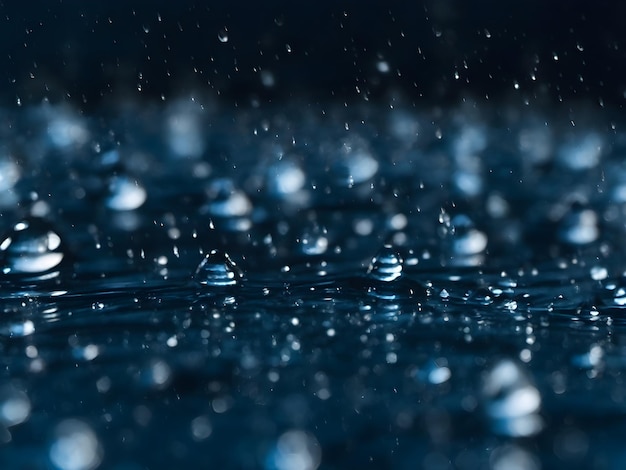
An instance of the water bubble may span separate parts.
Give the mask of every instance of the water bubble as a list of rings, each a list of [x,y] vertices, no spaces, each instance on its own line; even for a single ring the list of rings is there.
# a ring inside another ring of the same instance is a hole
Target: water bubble
[[[115,176],[110,179],[108,189],[109,193],[105,203],[108,208],[117,211],[132,211],[142,206],[146,200],[147,196],[146,190],[138,181],[127,176],[119,175],[121,176]]]
[[[60,470],[92,470],[98,467],[102,461],[103,453],[101,445],[97,436],[90,426],[82,421],[75,419],[68,419],[60,423],[55,429],[55,437],[49,449],[49,457],[54,466]]]
[[[367,273],[369,277],[378,280],[378,281],[389,282],[396,280],[402,275],[403,265],[403,261],[399,254],[394,249],[391,245],[384,245],[382,249],[372,258]]]
[[[491,426],[495,432],[513,437],[531,436],[536,434],[544,427],[539,413],[541,404],[541,397],[537,388],[533,385],[523,369],[517,363],[510,360],[505,359],[500,361],[488,371],[484,379],[482,390],[485,404],[485,411]]]
[[[42,219],[31,218],[22,221],[14,225],[13,229],[0,241],[0,258],[2,262],[2,273],[7,274],[40,274],[47,273],[57,267],[63,260],[65,256],[60,236],[54,231],[50,224]]]
[[[278,439],[271,453],[267,456],[266,467],[267,470],[314,470],[318,468],[321,462],[321,448],[316,438],[312,435],[303,431],[297,430],[290,430],[281,435]]]
[[[204,258],[195,271],[194,278],[197,282],[203,285],[220,287],[225,286],[233,286],[239,283],[243,276],[243,272],[231,259],[227,253],[217,250],[211,250]]]

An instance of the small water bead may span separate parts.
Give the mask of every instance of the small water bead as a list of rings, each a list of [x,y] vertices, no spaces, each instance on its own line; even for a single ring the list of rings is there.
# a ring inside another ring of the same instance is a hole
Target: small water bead
[[[482,390],[486,414],[494,431],[499,434],[515,437],[525,437],[535,435],[542,429],[543,425],[539,412],[541,405],[541,396],[537,388],[532,384],[530,379],[519,364],[508,359],[504,359],[495,364],[487,373],[484,378]]]
[[[384,245],[382,249],[372,258],[367,272],[367,276],[378,281],[389,282],[396,280],[402,275],[403,267],[403,261],[399,254],[394,249],[391,245]]]
[[[0,388],[0,424],[9,427],[23,423],[29,419],[31,411],[31,403],[29,398],[23,391],[16,388],[12,385],[5,385]]]
[[[195,271],[194,278],[197,282],[203,285],[210,286],[220,287],[237,285],[243,277],[243,272],[231,259],[228,254],[219,250],[211,250],[204,258]]]
[[[13,229],[0,241],[0,258],[2,262],[2,273],[7,274],[44,274],[56,268],[63,261],[65,254],[60,236],[54,230],[50,224],[42,219],[31,218],[22,221],[14,225]]]

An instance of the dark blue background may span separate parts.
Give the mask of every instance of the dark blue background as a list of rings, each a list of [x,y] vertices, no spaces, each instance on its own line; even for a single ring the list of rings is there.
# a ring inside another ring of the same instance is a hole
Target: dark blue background
[[[104,2],[34,0],[27,2],[0,2],[0,97],[3,104],[37,102],[45,96],[52,100],[72,100],[87,108],[119,96],[157,98],[200,88],[228,100],[247,102],[252,97],[270,101],[301,95],[314,100],[386,97],[390,91],[399,91],[413,99],[440,103],[469,95],[492,100],[511,97],[551,103],[577,98],[617,105],[624,103],[626,58],[626,42],[622,24],[626,16],[626,3],[614,1],[528,1],[460,0],[317,2],[276,1],[272,2],[174,1],[165,0]],[[273,72],[277,84],[271,89],[262,86],[258,71],[262,69]],[[380,56],[390,64],[391,72],[383,75],[375,69]],[[221,43],[217,37],[221,28],[228,28],[229,42]],[[536,66],[536,81],[530,76]]]

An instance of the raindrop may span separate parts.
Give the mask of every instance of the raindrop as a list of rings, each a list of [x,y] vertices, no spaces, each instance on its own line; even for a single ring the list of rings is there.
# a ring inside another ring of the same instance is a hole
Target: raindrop
[[[145,189],[138,181],[127,176],[113,176],[109,181],[108,194],[106,201],[106,206],[110,209],[117,211],[131,211],[141,207],[147,198],[147,194]]]
[[[60,423],[56,428],[54,433],[55,437],[49,449],[49,457],[54,466],[60,470],[91,470],[96,468],[100,465],[103,455],[103,451],[101,445],[97,436],[90,426],[80,420],[72,419],[68,419]]]
[[[303,253],[310,256],[319,255],[323,254],[327,251],[329,242],[327,236],[327,230],[314,223],[313,227],[305,229],[302,235],[299,239],[300,247]]]
[[[237,285],[243,277],[243,273],[239,267],[233,262],[227,253],[217,250],[211,250],[204,258],[195,271],[194,278],[197,282],[203,285],[220,287]]]
[[[538,389],[534,386],[524,370],[516,363],[508,359],[504,359],[495,364],[485,375],[482,390],[486,415],[494,432],[513,437],[523,437],[535,435],[543,428],[542,420],[539,414],[541,403],[541,397]]]
[[[597,166],[601,158],[603,147],[603,142],[600,136],[594,133],[589,134],[572,139],[561,146],[557,154],[559,160],[564,166],[574,170],[587,170]]]
[[[249,215],[252,210],[252,204],[246,194],[235,186],[232,180],[228,178],[219,178],[212,181],[207,189],[207,193],[209,201],[201,210],[214,216],[227,218],[230,217],[240,217]]]
[[[2,273],[7,274],[47,274],[39,279],[55,276],[57,273],[50,272],[62,262],[65,256],[60,236],[54,231],[50,224],[42,219],[29,218],[17,223],[9,233],[5,235],[0,243],[0,258],[2,262]]]
[[[444,262],[449,262],[453,265],[466,266],[476,266],[481,264],[484,260],[484,254],[487,244],[487,237],[485,233],[477,229],[471,219],[466,214],[458,214],[451,218],[443,209],[439,216],[440,228],[440,234],[443,240],[443,247],[446,258]]]
[[[331,169],[333,175],[337,183],[349,187],[368,181],[375,176],[379,168],[379,163],[374,157],[367,144],[363,139],[352,137],[344,140],[334,157]]]
[[[402,275],[403,265],[403,261],[399,254],[395,251],[391,245],[384,245],[382,249],[372,258],[367,273],[369,277],[378,280],[378,281],[389,282],[396,280]]]
[[[0,423],[7,427],[13,426],[27,421],[30,416],[31,410],[31,403],[28,397],[24,392],[9,385],[6,385],[0,389]]]
[[[321,462],[321,448],[316,438],[312,435],[303,431],[295,430],[290,430],[281,435],[278,439],[271,453],[267,456],[266,468],[273,470],[314,470],[318,468]]]
[[[599,236],[598,217],[595,211],[580,203],[574,203],[568,213],[562,218],[558,232],[558,236],[559,240],[565,243],[573,245],[587,245],[597,240]]]
[[[229,39],[228,32],[226,28],[222,28],[218,33],[218,40],[222,43],[227,43]]]

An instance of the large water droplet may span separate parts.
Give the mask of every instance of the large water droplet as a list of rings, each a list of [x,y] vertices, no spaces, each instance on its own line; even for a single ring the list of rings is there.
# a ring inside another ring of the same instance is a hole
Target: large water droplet
[[[9,233],[0,241],[0,257],[2,261],[2,273],[7,274],[47,274],[51,276],[55,274],[50,272],[63,261],[65,254],[60,237],[45,220],[30,218],[17,223]]]
[[[90,426],[83,422],[75,419],[69,419],[60,423],[55,430],[55,437],[49,449],[49,457],[54,466],[60,470],[91,470],[96,468],[101,464],[103,451],[101,445],[97,436]]]
[[[134,210],[143,205],[147,197],[147,193],[143,186],[133,179],[127,176],[120,175],[111,178],[108,189],[109,194],[106,200],[107,207],[116,211],[129,211]]]
[[[351,187],[370,180],[378,171],[379,167],[378,161],[375,159],[366,142],[361,139],[354,137],[345,139],[333,159],[332,170],[334,177],[339,184]]]
[[[596,241],[599,236],[598,217],[595,211],[579,203],[574,203],[567,214],[562,218],[558,232],[558,237],[560,241],[573,245],[585,245]]]
[[[219,250],[211,250],[204,258],[195,271],[194,278],[199,284],[210,286],[232,286],[238,284],[243,277],[243,273],[239,267],[232,261],[228,254]]]
[[[541,397],[539,392],[525,372],[518,364],[508,359],[500,361],[487,372],[484,380],[482,389],[486,414],[494,431],[500,434],[515,437],[531,436],[536,434],[544,427],[539,413],[541,404]]]
[[[384,245],[382,249],[372,259],[368,269],[368,276],[379,281],[388,282],[394,281],[402,275],[403,265],[403,261],[399,254],[395,251],[391,245]]]
[[[440,227],[440,234],[443,240],[443,247],[446,258],[444,262],[449,262],[453,265],[470,266],[475,266],[481,264],[483,260],[483,255],[487,245],[487,237],[485,233],[477,229],[471,219],[466,214],[458,214],[451,218],[445,211],[442,211],[439,217]]]
[[[310,228],[306,228],[299,240],[301,249],[304,254],[310,256],[323,254],[327,251],[329,242],[327,236],[327,230],[316,224]]]

